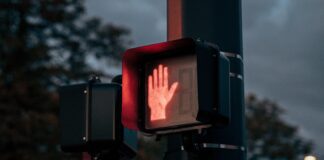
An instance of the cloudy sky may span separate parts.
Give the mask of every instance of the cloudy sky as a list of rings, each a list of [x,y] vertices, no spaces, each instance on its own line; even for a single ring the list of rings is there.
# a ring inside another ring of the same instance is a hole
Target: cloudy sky
[[[285,118],[291,123],[300,126],[300,131],[303,136],[313,139],[316,144],[316,152],[319,153],[324,150],[324,107],[324,71],[322,70],[324,67],[324,0],[318,0],[243,0],[242,4],[243,10],[243,33],[245,76],[245,84],[246,92],[253,92],[260,96],[274,100],[284,107],[287,111]],[[127,27],[131,30],[131,37],[134,46],[149,44],[166,40],[166,0],[86,0],[87,14],[90,16],[96,16],[101,18],[106,22]]]

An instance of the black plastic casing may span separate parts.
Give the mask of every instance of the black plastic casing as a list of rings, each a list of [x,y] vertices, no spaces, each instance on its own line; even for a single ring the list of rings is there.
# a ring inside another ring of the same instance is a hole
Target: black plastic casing
[[[227,57],[221,54],[217,46],[207,43],[203,41],[196,41],[195,53],[197,53],[197,65],[198,79],[197,77],[198,85],[198,101],[199,109],[197,117],[197,120],[203,123],[208,123],[214,126],[225,126],[229,124],[230,118],[230,80],[229,76],[230,70],[230,65],[229,61]]]
[[[121,85],[117,84],[90,83],[82,84],[66,86],[61,87],[59,91],[60,97],[60,139],[61,149],[66,152],[81,152],[88,151],[86,152],[98,151],[121,144],[123,140],[123,129],[121,123]]]
[[[230,106],[229,61],[225,56],[221,54],[219,50],[216,46],[206,42],[189,38],[182,39],[155,44],[131,49],[127,50],[123,58],[123,87],[122,118],[123,124],[126,128],[137,129],[143,132],[151,134],[165,134],[210,127],[211,126],[220,126],[220,127],[228,125],[230,120]],[[197,59],[198,107],[198,114],[196,119],[200,123],[186,124],[178,125],[160,128],[149,129],[145,127],[145,120],[146,112],[145,101],[147,101],[143,95],[145,95],[145,63],[163,58],[187,56],[185,55],[196,55]],[[126,94],[127,93],[134,93],[132,94]]]

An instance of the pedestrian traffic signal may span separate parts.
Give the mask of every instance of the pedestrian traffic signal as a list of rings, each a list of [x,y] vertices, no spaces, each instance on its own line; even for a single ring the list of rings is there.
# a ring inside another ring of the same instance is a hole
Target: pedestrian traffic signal
[[[208,43],[195,40],[188,38],[166,42],[135,48],[127,50],[123,56],[122,83],[122,122],[125,127],[132,129],[140,130],[147,133],[154,133],[161,134],[208,127],[212,125],[218,125],[222,126],[229,123],[229,62],[227,58],[221,54],[217,47]]]
[[[109,84],[96,82],[87,83],[64,86],[60,88],[60,109],[61,143],[62,150],[70,152],[72,151],[76,152],[94,150],[105,148],[113,143],[122,142],[122,126],[120,123],[120,98],[121,86],[118,84]]]
[[[128,142],[124,141],[124,130],[121,121],[121,76],[117,76],[113,78],[112,83],[101,83],[98,77],[96,75],[86,83],[62,86],[59,90],[60,100],[60,145],[63,152],[88,152],[93,157],[97,157],[97,159],[108,159],[103,157],[108,157],[114,159],[115,156],[122,157],[133,158],[135,154],[134,148],[129,146]],[[130,132],[126,133],[129,135]]]

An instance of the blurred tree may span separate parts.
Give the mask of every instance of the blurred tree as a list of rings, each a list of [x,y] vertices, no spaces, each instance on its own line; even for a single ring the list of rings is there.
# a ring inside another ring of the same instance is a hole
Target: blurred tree
[[[285,122],[281,117],[284,111],[279,105],[271,101],[267,100],[259,100],[254,94],[249,94],[246,98],[246,116],[248,132],[248,159],[252,160],[265,159],[269,159],[276,160],[274,159],[294,160],[298,159],[311,152],[312,148],[312,143],[297,135],[298,129],[296,126],[293,126]]]
[[[23,160],[31,159],[35,160],[42,159],[62,159],[73,158],[62,154],[59,149],[58,142],[58,97],[56,91],[58,85],[85,80],[91,74],[97,74],[108,77],[113,75],[108,75],[100,69],[92,67],[91,63],[95,62],[100,59],[100,63],[104,58],[104,64],[109,63],[118,64],[121,57],[120,55],[129,42],[127,38],[128,33],[127,29],[108,24],[106,25],[102,24],[99,19],[94,18],[90,19],[85,17],[83,0],[1,0],[0,5],[0,118],[0,160],[16,159]]]

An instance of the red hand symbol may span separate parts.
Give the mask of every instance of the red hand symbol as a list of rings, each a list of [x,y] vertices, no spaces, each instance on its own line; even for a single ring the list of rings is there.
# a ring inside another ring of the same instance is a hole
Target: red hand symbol
[[[156,120],[165,119],[166,117],[166,107],[172,98],[178,85],[178,82],[174,82],[171,86],[170,90],[168,84],[168,67],[163,67],[162,65],[158,65],[158,70],[156,69],[153,70],[153,76],[149,74],[148,81],[148,104],[151,112],[150,119],[152,120]]]

